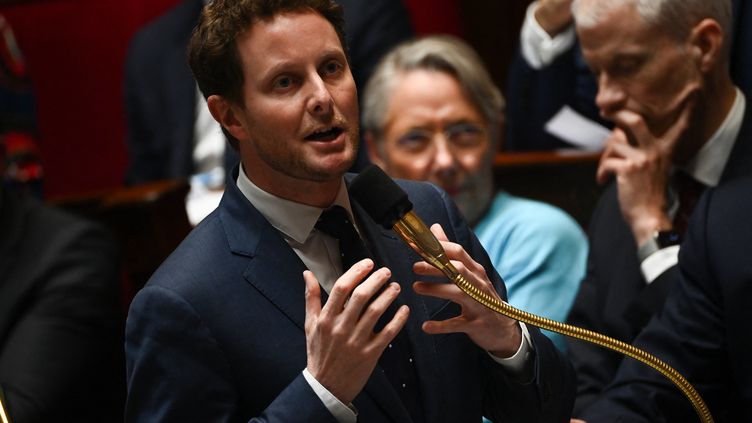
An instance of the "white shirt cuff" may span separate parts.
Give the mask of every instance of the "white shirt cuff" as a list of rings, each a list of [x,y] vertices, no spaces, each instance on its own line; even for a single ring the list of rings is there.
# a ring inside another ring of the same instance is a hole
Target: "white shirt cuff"
[[[661,249],[648,256],[641,264],[641,270],[647,284],[650,284],[668,269],[677,265],[680,246],[678,245],[671,246]]]
[[[514,374],[523,374],[527,368],[533,348],[529,332],[525,324],[521,322],[519,322],[522,334],[520,346],[515,354],[507,358],[500,358],[495,356],[489,352],[489,354],[493,360],[502,366],[508,371]]]
[[[535,18],[535,11],[538,6],[538,0],[529,5],[520,35],[521,53],[526,62],[534,69],[539,70],[551,64],[555,59],[568,50],[575,44],[576,36],[574,25],[570,25],[567,29],[558,34],[552,38],[540,25]]]
[[[357,414],[354,409],[343,403],[332,394],[312,376],[306,367],[302,372],[304,377],[319,398],[339,423],[356,423],[357,419]]]

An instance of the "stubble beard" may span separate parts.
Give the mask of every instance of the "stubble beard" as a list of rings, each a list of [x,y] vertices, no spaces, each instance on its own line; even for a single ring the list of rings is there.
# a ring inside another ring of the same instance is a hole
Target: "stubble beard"
[[[351,150],[350,156],[340,164],[334,168],[326,168],[326,164],[320,165],[313,164],[306,158],[303,149],[290,149],[270,148],[255,146],[258,155],[267,165],[276,171],[293,178],[315,182],[323,182],[342,177],[347,170],[350,169],[357,159],[357,153],[359,146],[358,128],[356,124],[355,128],[347,130],[348,140],[346,143],[345,150]],[[276,145],[285,145],[284,141],[275,144]]]

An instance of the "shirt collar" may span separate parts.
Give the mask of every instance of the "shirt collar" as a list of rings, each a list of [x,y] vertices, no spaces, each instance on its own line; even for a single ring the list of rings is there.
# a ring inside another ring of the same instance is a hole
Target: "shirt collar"
[[[683,169],[696,180],[708,186],[716,186],[719,182],[743,122],[746,103],[744,94],[736,87],[736,96],[732,107],[721,125],[713,135],[697,153],[693,159]]]
[[[246,175],[242,163],[238,173],[237,184],[238,188],[253,205],[270,223],[274,227],[284,235],[288,242],[293,242],[299,245],[304,244],[310,235],[317,221],[324,209],[299,203],[276,196],[263,190],[254,184]],[[332,205],[341,205],[347,212],[352,220],[353,215],[347,191],[346,183],[343,178],[339,191]]]

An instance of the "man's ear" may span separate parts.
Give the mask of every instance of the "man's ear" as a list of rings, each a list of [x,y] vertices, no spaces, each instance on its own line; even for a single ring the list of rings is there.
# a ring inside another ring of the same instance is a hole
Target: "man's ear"
[[[723,30],[717,21],[708,18],[701,21],[692,29],[689,40],[690,46],[693,50],[693,55],[696,59],[700,70],[704,73],[708,73],[711,70],[716,67],[717,63],[721,58],[725,36]]]
[[[378,142],[372,131],[367,131],[363,136],[365,147],[369,156],[370,161],[380,167],[381,169],[386,170],[384,158],[382,158],[377,144]]]
[[[242,111],[240,107],[233,104],[219,95],[212,95],[207,98],[207,104],[210,112],[215,120],[234,137],[240,141],[248,139],[248,131],[244,125],[245,121],[242,116]]]

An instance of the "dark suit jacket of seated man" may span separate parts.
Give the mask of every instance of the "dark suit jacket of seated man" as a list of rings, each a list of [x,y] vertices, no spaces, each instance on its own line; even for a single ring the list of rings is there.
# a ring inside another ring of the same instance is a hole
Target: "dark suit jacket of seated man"
[[[343,175],[355,158],[357,134],[357,96],[344,52],[338,8],[326,0],[308,0],[262,12],[272,1],[215,0],[207,7],[191,46],[191,64],[213,115],[239,143],[242,166],[235,168],[218,209],[205,219],[165,262],[131,303],[126,332],[128,395],[125,420],[133,422],[210,421],[348,422],[357,420],[363,422],[479,422],[484,415],[496,421],[568,422],[573,401],[573,375],[569,364],[540,332],[487,310],[448,283],[411,284],[417,280],[431,280],[440,274],[424,262],[390,231],[382,230],[348,195]],[[401,182],[422,218],[429,224],[440,223],[433,230],[443,241],[449,257],[485,292],[503,299],[505,287],[474,235],[445,193],[428,184]],[[336,240],[313,228],[319,214],[333,203],[348,208],[373,258],[341,270]],[[396,374],[416,383],[399,386],[380,357],[398,339],[404,340],[397,362],[409,366],[408,374]],[[217,54],[208,47],[217,46],[240,53],[220,67],[212,58],[234,56]],[[387,323],[381,331],[374,332],[375,323],[382,315]],[[255,12],[260,19],[238,19]],[[323,306],[322,294],[322,288],[330,293]]]
[[[669,295],[663,311],[654,318],[636,340],[636,345],[664,359],[686,377],[696,388],[707,403],[716,422],[752,422],[752,330],[748,325],[752,320],[752,261],[749,256],[749,246],[752,241],[752,178],[748,177],[728,183],[707,192],[694,213],[687,238],[682,246],[679,263],[680,279]],[[624,360],[615,380],[582,416],[589,423],[604,421],[655,422],[688,422],[698,420],[689,403],[674,386],[653,370],[631,360]]]
[[[10,422],[29,423],[49,421],[86,423],[123,421],[124,388],[122,339],[123,319],[120,298],[119,251],[113,239],[99,226],[42,204],[27,197],[18,197],[0,186],[0,387]]]

